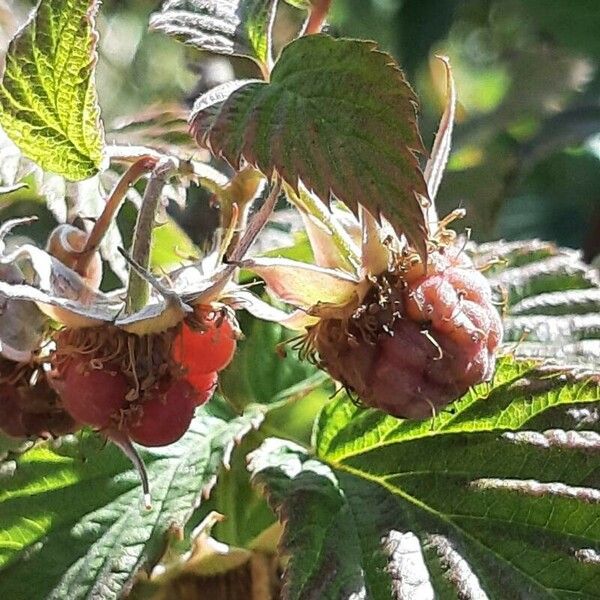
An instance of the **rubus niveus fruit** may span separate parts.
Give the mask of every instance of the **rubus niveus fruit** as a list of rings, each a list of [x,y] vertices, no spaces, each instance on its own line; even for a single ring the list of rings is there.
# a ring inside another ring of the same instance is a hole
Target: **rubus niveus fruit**
[[[176,360],[186,367],[189,377],[196,377],[220,371],[227,367],[231,361],[235,352],[238,327],[232,312],[225,307],[215,307],[203,305],[199,305],[194,308],[194,313],[185,320],[180,334],[173,344],[173,355]]]
[[[129,415],[128,432],[133,440],[145,446],[162,446],[170,444],[178,440],[187,430],[190,425],[197,402],[197,396],[194,386],[186,379],[170,379],[166,378],[144,392],[143,401],[136,404],[136,413]]]
[[[362,301],[350,315],[323,319],[309,328],[304,351],[312,353],[314,360],[366,404],[382,409],[395,417],[424,418],[465,393],[469,387],[491,377],[495,363],[495,353],[500,341],[502,328],[499,316],[493,304],[489,284],[475,269],[467,257],[457,253],[456,247],[438,249],[431,255],[426,270],[420,262],[411,266],[401,259],[398,264],[375,279]]]
[[[61,330],[55,337],[56,349],[52,357],[53,369],[50,378],[53,386],[59,392],[65,409],[78,421],[102,430],[110,437],[116,432],[128,435],[146,445],[161,445],[171,443],[185,433],[193,415],[196,398],[193,386],[183,378],[186,369],[172,359],[171,346],[180,328],[173,328],[162,333],[139,336],[110,326],[104,327]],[[135,436],[133,431],[141,431],[141,435]],[[152,428],[149,424],[152,419],[155,423]],[[181,402],[180,396],[185,397],[185,402]],[[175,420],[178,427],[171,426]]]
[[[113,326],[106,326],[76,329],[66,328],[58,332],[54,339],[56,348],[52,356],[53,369],[49,377],[54,388],[60,395],[64,409],[77,421],[102,430],[110,437],[116,432],[130,436],[134,441],[147,446],[167,445],[179,439],[189,427],[195,407],[205,403],[212,397],[217,384],[217,371],[223,369],[230,361],[235,350],[237,325],[231,310],[219,306],[201,305],[179,325],[158,333],[143,335],[129,333]]]

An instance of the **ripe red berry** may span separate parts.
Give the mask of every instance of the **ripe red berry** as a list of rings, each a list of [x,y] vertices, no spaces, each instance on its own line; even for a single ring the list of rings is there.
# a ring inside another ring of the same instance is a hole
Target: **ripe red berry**
[[[208,374],[222,370],[230,363],[234,355],[236,347],[236,337],[232,318],[220,311],[204,307],[196,309],[195,317],[200,325],[184,323],[180,334],[175,340],[173,347],[173,358],[187,369],[188,377],[194,378],[198,374]]]
[[[215,372],[205,374],[205,373],[192,372],[187,374],[187,379],[194,389],[196,394],[196,405],[199,406],[203,405],[211,399],[216,389],[218,381],[218,374]]]
[[[52,385],[59,392],[64,409],[77,421],[99,428],[107,428],[118,420],[120,412],[127,406],[126,397],[129,390],[129,385],[125,375],[116,369],[111,369],[110,365],[104,365],[100,368],[94,368],[90,362],[81,357],[76,357],[66,362],[52,380]]]
[[[129,426],[129,434],[134,441],[142,445],[151,447],[168,445],[178,440],[187,431],[193,416],[196,404],[196,393],[191,383],[184,379],[161,381],[157,386],[146,391],[139,403],[136,415],[132,417],[132,422]]]

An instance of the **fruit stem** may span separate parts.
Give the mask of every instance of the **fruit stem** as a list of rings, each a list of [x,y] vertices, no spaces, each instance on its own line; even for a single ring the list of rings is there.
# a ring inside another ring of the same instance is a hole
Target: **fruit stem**
[[[325,22],[332,0],[314,0],[312,7],[305,29],[305,35],[316,34],[320,32]]]
[[[176,167],[175,161],[170,158],[163,158],[157,162],[153,169],[148,183],[145,190],[135,227],[131,252],[131,258],[144,269],[149,268],[150,255],[152,243],[152,236],[155,223],[155,217],[163,190],[171,173]],[[131,269],[130,274],[127,295],[126,309],[129,314],[137,312],[144,308],[150,299],[150,283]]]
[[[145,464],[139,453],[128,436],[120,431],[110,431],[108,437],[114,444],[118,446],[125,455],[131,461],[139,476],[141,481],[142,487],[144,506],[147,510],[151,510],[151,496],[148,476]]]
[[[252,219],[240,240],[227,259],[233,263],[241,261],[254,241],[257,236],[263,229],[273,211],[281,190],[281,181],[277,175],[276,180],[273,185],[269,194],[263,205]]]
[[[114,219],[129,189],[147,172],[153,169],[158,161],[155,157],[147,156],[143,156],[134,162],[125,172],[114,188],[106,203],[104,210],[92,228],[85,246],[79,255],[73,269],[80,274],[84,274],[89,266],[92,259],[99,247],[103,238]]]

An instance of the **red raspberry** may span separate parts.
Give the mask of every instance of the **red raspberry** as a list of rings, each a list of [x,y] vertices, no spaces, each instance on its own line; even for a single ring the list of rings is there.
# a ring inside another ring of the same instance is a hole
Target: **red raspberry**
[[[425,418],[433,415],[436,409],[444,406],[466,393],[470,387],[491,378],[495,364],[495,352],[502,338],[501,320],[492,302],[492,294],[488,281],[475,269],[469,258],[452,247],[431,254],[426,273],[421,262],[383,275],[367,295],[363,304],[349,320],[322,319],[310,334],[321,365],[365,403],[398,417]]]
[[[179,336],[175,339],[173,347],[173,358],[187,368],[189,374],[207,374],[222,370],[228,366],[232,359],[236,348],[236,324],[228,313],[213,309],[209,306],[197,306],[189,324],[185,322]]]
[[[55,374],[52,380],[52,385],[60,395],[64,409],[77,421],[97,428],[104,429],[119,421],[121,411],[125,409],[127,405],[126,396],[129,390],[129,385],[125,376],[116,368],[106,365],[100,365],[96,368],[87,360],[80,356],[76,356],[61,366],[60,374]]]
[[[137,419],[132,415],[132,423],[128,428],[131,438],[142,445],[151,447],[168,445],[178,440],[189,428],[197,402],[197,397],[193,386],[185,378],[174,381],[162,381],[155,387],[146,391],[142,400],[137,407],[139,415]]]

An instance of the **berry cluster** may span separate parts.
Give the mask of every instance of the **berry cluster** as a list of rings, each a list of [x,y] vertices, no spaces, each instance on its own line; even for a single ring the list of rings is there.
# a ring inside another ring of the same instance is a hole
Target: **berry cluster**
[[[322,319],[309,334],[310,346],[316,350],[318,363],[365,403],[399,417],[424,418],[461,396],[472,386],[490,378],[493,374],[496,350],[501,342],[502,328],[500,317],[492,301],[492,293],[488,282],[474,267],[470,259],[453,246],[431,252],[426,268],[420,260],[404,260],[376,280],[360,305],[349,319]]]
[[[5,435],[18,438],[59,436],[73,431],[77,428],[74,419],[64,410],[56,393],[48,384],[42,370],[27,364],[15,363],[6,359],[0,359],[0,429]]]
[[[66,329],[57,334],[51,383],[59,394],[65,410],[77,421],[104,431],[108,437],[125,436],[145,446],[164,446],[178,440],[189,427],[196,407],[205,403],[212,397],[217,383],[217,373],[229,364],[235,351],[237,328],[234,317],[224,309],[220,310],[207,306],[197,306],[193,315],[178,327],[161,334],[138,336],[110,327],[74,330]]]

